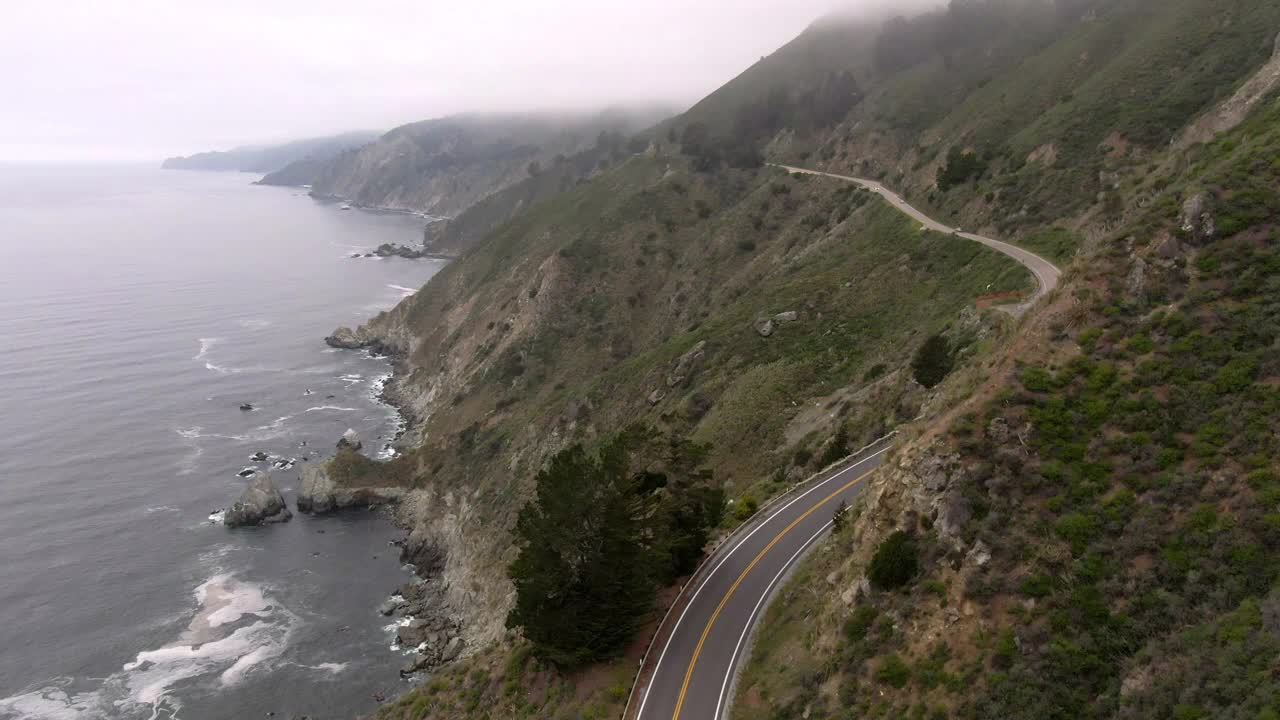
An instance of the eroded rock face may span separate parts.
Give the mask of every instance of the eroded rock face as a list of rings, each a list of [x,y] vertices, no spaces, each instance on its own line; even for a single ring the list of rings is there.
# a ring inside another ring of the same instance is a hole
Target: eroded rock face
[[[423,530],[419,529],[412,532],[401,546],[401,561],[414,565],[419,575],[426,576],[439,574],[443,570],[447,557],[445,551],[435,539]]]
[[[679,385],[685,385],[696,371],[698,366],[705,357],[706,341],[699,341],[695,346],[677,360],[666,380],[668,387],[675,387]]]
[[[1197,193],[1186,200],[1182,206],[1181,228],[1194,243],[1203,243],[1213,238],[1216,234],[1216,224],[1212,214],[1213,208],[1212,198],[1205,193]]]
[[[404,488],[390,487],[369,487],[351,488],[338,485],[330,476],[324,463],[305,466],[302,475],[302,479],[297,498],[298,511],[314,513],[324,513],[347,508],[365,508],[388,504],[399,500],[406,492]]]
[[[353,330],[345,325],[336,329],[333,334],[325,338],[325,342],[331,347],[343,349],[360,349],[368,346],[373,342],[362,329]]]
[[[1126,292],[1129,297],[1136,300],[1140,300],[1145,299],[1146,293],[1146,277],[1147,263],[1140,257],[1134,257],[1130,270],[1126,278]]]
[[[424,228],[423,233],[423,247],[428,250],[434,247],[445,239],[447,235],[451,221],[446,219],[428,223]]]
[[[281,493],[275,486],[270,475],[266,473],[258,473],[238,501],[227,510],[224,517],[224,524],[229,527],[249,526],[288,521],[292,516]]]

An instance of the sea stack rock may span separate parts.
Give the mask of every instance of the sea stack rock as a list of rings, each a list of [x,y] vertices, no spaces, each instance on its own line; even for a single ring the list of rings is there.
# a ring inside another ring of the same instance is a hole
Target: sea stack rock
[[[304,468],[302,474],[301,484],[297,494],[297,506],[300,512],[326,513],[337,509],[337,504],[335,499],[336,487],[326,471],[323,463],[315,465],[310,465]]]
[[[270,475],[266,473],[259,473],[254,478],[239,500],[226,511],[223,523],[229,527],[249,526],[288,521],[293,516],[286,504],[282,495],[275,486]]]

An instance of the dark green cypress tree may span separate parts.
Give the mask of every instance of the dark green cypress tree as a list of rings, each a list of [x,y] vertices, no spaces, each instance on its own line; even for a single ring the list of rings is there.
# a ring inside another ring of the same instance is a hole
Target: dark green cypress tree
[[[654,594],[652,559],[642,540],[644,518],[652,513],[646,498],[635,493],[627,472],[627,449],[616,441],[603,448],[598,457],[592,457],[578,444],[556,455],[537,478],[537,497],[520,512],[515,533],[521,551],[508,570],[516,589],[516,602],[507,619],[508,627],[521,627],[539,655],[560,666],[572,667],[613,655],[632,637],[652,605]]]
[[[951,370],[953,366],[954,359],[950,343],[941,335],[933,335],[919,348],[912,361],[912,368],[915,379],[926,388],[932,388],[942,381]]]

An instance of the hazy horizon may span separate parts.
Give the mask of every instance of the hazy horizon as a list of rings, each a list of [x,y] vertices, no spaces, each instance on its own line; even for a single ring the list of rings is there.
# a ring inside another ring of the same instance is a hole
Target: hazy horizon
[[[692,6],[670,0],[650,4],[604,6],[579,0],[563,0],[534,7],[508,1],[434,8],[402,0],[380,0],[371,4],[286,0],[264,8],[248,0],[177,5],[147,0],[115,8],[82,0],[12,7],[0,32],[0,62],[19,69],[0,115],[0,163],[152,162],[168,156],[362,130],[385,130],[408,122],[463,112],[582,111],[614,106],[665,104],[682,110],[796,36],[819,17],[834,12],[878,8],[906,12],[931,3],[927,0],[888,3],[883,0],[712,0]]]

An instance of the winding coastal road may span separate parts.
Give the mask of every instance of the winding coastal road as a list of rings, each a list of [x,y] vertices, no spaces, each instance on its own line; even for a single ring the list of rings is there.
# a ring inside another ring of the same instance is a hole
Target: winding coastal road
[[[1023,311],[1041,297],[1056,288],[1060,280],[1061,270],[1048,260],[1019,246],[992,238],[968,232],[956,232],[956,228],[940,223],[909,204],[900,196],[887,188],[877,181],[782,165],[774,165],[791,173],[822,176],[854,183],[880,196],[897,209],[931,230],[958,236],[987,246],[1013,259],[1029,269],[1036,278],[1039,287],[1029,298],[1016,307]]]
[[[745,661],[751,635],[772,593],[809,548],[830,530],[834,513],[841,501],[850,502],[860,492],[863,482],[880,464],[892,441],[889,435],[850,458],[842,467],[817,477],[771,503],[712,552],[686,584],[655,633],[630,696],[623,720],[720,720],[727,715],[737,671]],[[1017,314],[1057,287],[1062,271],[1049,261],[1016,245],[956,229],[933,220],[876,181],[786,166],[776,166],[792,173],[819,175],[857,184],[875,193],[929,230],[955,235],[988,246],[1027,267],[1037,279],[1038,288],[1023,304],[1005,309]]]
[[[735,672],[745,659],[750,632],[761,616],[767,599],[807,549],[830,530],[835,511],[843,500],[849,504],[861,490],[863,482],[878,467],[892,440],[885,438],[862,451],[841,467],[798,487],[757,513],[756,519],[738,530],[704,562],[660,627],[650,650],[656,658],[642,673],[626,712],[627,720],[713,720],[724,716],[730,702]]]

